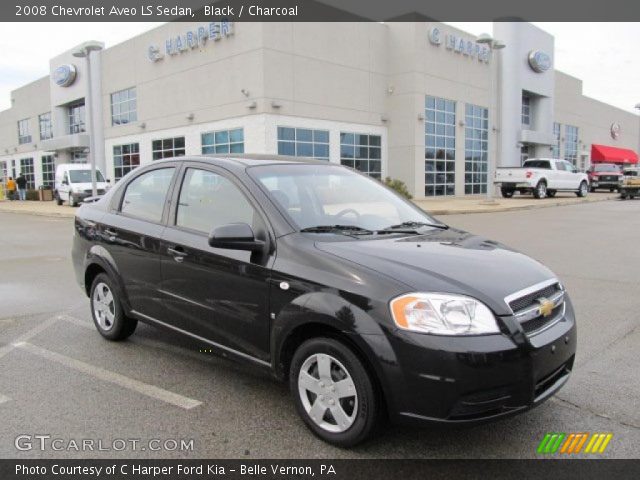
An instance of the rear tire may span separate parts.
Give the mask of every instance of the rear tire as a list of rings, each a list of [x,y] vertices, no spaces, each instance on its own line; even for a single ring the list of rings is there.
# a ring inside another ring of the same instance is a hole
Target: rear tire
[[[547,190],[547,196],[550,198],[552,198],[556,196],[557,191],[555,190]]]
[[[68,205],[71,207],[75,207],[77,206],[77,202],[74,200],[72,196],[69,196]]]
[[[578,197],[583,198],[587,196],[588,188],[587,182],[586,181],[582,181],[576,194]]]
[[[533,191],[533,194],[536,199],[544,199],[547,195],[547,185],[545,181],[541,179],[536,186]]]
[[[620,199],[622,200],[626,200],[627,196],[627,195],[623,193],[621,194],[620,195]]]
[[[117,341],[125,339],[135,332],[137,324],[137,319],[128,317],[125,315],[120,298],[120,293],[113,280],[105,273],[100,273],[95,278],[92,284],[90,295],[90,300],[91,312],[94,323],[99,333],[104,337],[113,341]]]
[[[503,187],[502,189],[501,187],[501,193],[502,197],[507,198],[512,198],[515,192],[515,190],[511,189],[507,189]]]
[[[316,436],[329,443],[341,447],[352,447],[362,442],[371,436],[379,422],[381,403],[372,378],[362,362],[348,346],[333,338],[318,337],[306,341],[299,346],[293,357],[290,370],[289,381],[296,408],[306,425]]]

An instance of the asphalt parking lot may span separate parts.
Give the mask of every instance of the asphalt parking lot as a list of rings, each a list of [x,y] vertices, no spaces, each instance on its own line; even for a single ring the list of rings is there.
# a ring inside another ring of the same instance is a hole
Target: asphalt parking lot
[[[0,438],[0,458],[109,458],[113,457],[170,458],[535,458],[537,445],[546,432],[612,432],[613,438],[603,457],[637,459],[640,440],[640,370],[637,366],[640,332],[640,201],[608,201],[596,203],[525,211],[440,217],[447,223],[505,243],[542,261],[560,276],[572,297],[577,312],[579,341],[577,359],[572,378],[559,395],[531,412],[493,424],[453,430],[387,428],[375,439],[353,450],[335,449],[312,436],[297,417],[286,387],[252,370],[200,350],[201,346],[141,324],[134,335],[123,343],[108,343],[92,328],[87,299],[75,283],[70,258],[72,219],[0,213]],[[63,439],[61,451],[33,449],[22,451],[15,448],[16,436],[41,434]],[[115,439],[126,440],[129,449],[77,452],[68,442],[89,439],[113,448]],[[149,439],[193,441],[193,450],[174,449],[150,451]],[[132,450],[130,440],[140,440],[137,451]]]

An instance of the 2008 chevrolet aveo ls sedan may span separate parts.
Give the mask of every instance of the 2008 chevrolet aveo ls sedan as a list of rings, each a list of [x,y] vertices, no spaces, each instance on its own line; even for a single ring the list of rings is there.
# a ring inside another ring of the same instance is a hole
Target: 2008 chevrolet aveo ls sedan
[[[338,446],[352,446],[370,436],[383,418],[411,423],[469,423],[501,418],[536,406],[559,390],[571,374],[576,346],[574,311],[565,289],[553,273],[538,262],[500,244],[444,225],[377,181],[345,167],[324,162],[277,157],[246,156],[235,158],[184,157],[159,161],[131,172],[98,202],[81,206],[75,218],[73,256],[77,278],[87,293],[96,329],[109,340],[122,340],[133,333],[139,320],[187,335],[210,348],[265,369],[288,382],[300,417],[317,436]]]

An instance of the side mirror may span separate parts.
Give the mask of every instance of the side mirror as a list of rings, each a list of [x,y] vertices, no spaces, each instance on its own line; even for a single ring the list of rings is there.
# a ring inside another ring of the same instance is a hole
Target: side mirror
[[[265,246],[265,242],[255,239],[254,233],[251,227],[245,223],[232,223],[216,227],[209,236],[208,242],[211,247],[225,249],[229,249],[253,251],[262,251]]]
[[[111,183],[111,179],[106,179],[106,183]]]
[[[64,185],[68,185],[70,183],[66,180],[62,180],[62,184]]]

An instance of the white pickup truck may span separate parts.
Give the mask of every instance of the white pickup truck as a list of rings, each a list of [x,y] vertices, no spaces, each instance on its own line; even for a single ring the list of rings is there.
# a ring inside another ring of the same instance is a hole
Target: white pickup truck
[[[589,190],[588,174],[579,172],[574,165],[567,161],[559,159],[533,158],[525,161],[522,167],[497,167],[494,184],[501,186],[502,197],[511,198],[517,190],[522,194],[533,192],[534,197],[539,199],[547,197],[553,197],[559,191],[568,191],[573,192],[580,197],[585,197]]]

